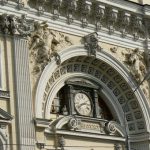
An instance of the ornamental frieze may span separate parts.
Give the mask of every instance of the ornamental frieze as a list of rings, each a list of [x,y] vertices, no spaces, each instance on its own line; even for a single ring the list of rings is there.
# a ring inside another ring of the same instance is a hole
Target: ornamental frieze
[[[34,11],[37,15],[38,16],[44,16],[46,13],[50,15],[49,19],[58,20],[62,17],[65,17],[66,21],[66,23],[70,24],[74,24],[74,21],[80,21],[80,26],[84,28],[88,28],[89,26],[94,25],[94,29],[97,31],[107,29],[109,34],[112,34],[116,31],[120,32],[120,33],[124,39],[127,36],[132,35],[133,39],[133,40],[137,40],[140,38],[146,38],[146,31],[148,31],[149,30],[146,24],[149,24],[149,19],[144,17],[143,15],[132,12],[100,2],[101,1],[81,0],[52,0],[48,1],[44,0],[19,0],[16,2],[16,8],[24,10],[24,9],[28,9],[28,13],[29,15],[32,11],[30,10],[34,10]],[[11,4],[11,0],[2,0],[1,3],[3,5]]]

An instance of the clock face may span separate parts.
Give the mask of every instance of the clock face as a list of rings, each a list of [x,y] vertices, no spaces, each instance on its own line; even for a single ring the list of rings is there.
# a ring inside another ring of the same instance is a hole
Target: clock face
[[[74,100],[75,108],[77,112],[81,115],[88,116],[90,116],[92,109],[91,102],[89,98],[85,93],[80,92],[76,94]]]

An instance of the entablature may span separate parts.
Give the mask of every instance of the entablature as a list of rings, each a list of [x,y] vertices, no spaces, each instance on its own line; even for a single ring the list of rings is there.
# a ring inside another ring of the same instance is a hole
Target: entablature
[[[23,36],[29,35],[34,29],[34,22],[42,22],[46,20],[49,27],[54,30],[60,31],[82,37],[96,30],[98,34],[98,38],[100,42],[106,42],[115,45],[122,46],[128,48],[137,48],[142,49],[148,46],[145,44],[150,42],[146,39],[148,39],[150,34],[149,31],[149,22],[150,10],[149,6],[145,5],[145,6],[135,4],[130,2],[114,0],[110,2],[109,0],[105,1],[101,0],[93,2],[93,1],[88,0],[56,1],[41,1],[37,0],[31,5],[29,4],[33,2],[32,0],[28,1],[28,5],[21,5],[25,7],[20,7],[18,12],[18,2],[6,1],[5,5],[2,6],[0,11],[1,17],[1,22],[0,29],[3,34],[19,35]]]

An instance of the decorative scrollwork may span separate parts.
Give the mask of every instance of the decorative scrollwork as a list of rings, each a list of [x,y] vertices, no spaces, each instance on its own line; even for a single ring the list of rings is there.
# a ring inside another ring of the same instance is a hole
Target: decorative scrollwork
[[[110,134],[115,134],[116,130],[116,128],[115,124],[111,121],[107,123],[106,122],[105,130]]]
[[[78,125],[78,120],[74,118],[71,118],[68,123],[69,130],[70,129],[77,129],[79,124]]]

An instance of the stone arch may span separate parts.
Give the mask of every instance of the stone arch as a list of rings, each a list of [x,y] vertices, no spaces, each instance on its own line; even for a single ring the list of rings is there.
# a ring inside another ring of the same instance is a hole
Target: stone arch
[[[116,115],[120,108],[122,113],[118,113],[118,120],[120,117],[120,122],[124,123],[122,119],[125,115],[128,126],[128,130],[130,134],[140,133],[149,131],[149,111],[148,107],[147,102],[141,90],[139,88],[134,94],[133,92],[136,86],[128,73],[128,72],[124,66],[114,58],[108,54],[103,51],[97,53],[96,59],[93,57],[89,57],[86,49],[82,46],[74,46],[67,49],[61,51],[59,54],[61,58],[62,64],[58,67],[54,59],[47,65],[42,74],[39,81],[36,93],[35,109],[37,118],[44,118],[48,119],[49,110],[51,99],[54,95],[58,86],[63,86],[63,82],[67,79],[71,77],[71,75],[75,76],[87,76],[87,78],[93,78],[93,80],[98,81],[99,79],[100,83],[98,84],[103,84],[103,87],[105,87],[104,94],[107,90],[110,94],[110,98],[114,99],[110,102],[114,107],[116,104]],[[88,68],[86,72],[82,72],[82,63],[78,62],[79,58],[87,58],[91,58],[91,62],[87,63]],[[67,70],[67,66],[65,69],[67,72],[63,74],[62,68],[69,64],[72,65],[73,72]],[[79,64],[79,72],[76,72],[75,69],[76,68],[75,64]],[[93,74],[90,73],[90,69],[94,68]],[[104,65],[99,66],[95,66],[100,63]],[[116,75],[112,76],[112,72],[116,73]],[[101,75],[99,76],[98,72],[101,72]],[[75,61],[71,62],[74,57]],[[103,70],[107,68],[109,70]]]

